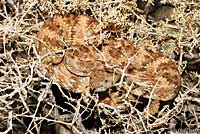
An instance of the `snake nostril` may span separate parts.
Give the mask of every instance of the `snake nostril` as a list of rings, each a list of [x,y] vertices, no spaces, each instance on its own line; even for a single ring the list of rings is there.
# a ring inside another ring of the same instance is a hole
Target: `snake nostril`
[[[63,48],[65,51],[67,48],[66,44]]]

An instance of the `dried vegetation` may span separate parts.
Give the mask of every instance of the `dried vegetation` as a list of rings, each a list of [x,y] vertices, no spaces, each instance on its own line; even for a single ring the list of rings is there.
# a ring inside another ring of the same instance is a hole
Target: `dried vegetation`
[[[0,3],[0,131],[3,133],[11,133],[15,134],[28,133],[39,133],[43,134],[48,133],[111,133],[163,133],[176,132],[184,129],[188,132],[193,130],[197,133],[200,128],[200,77],[199,73],[200,57],[200,6],[198,0],[190,0],[186,1],[182,0],[169,0],[167,5],[164,0],[162,1],[163,5],[158,7],[145,18],[144,9],[146,1],[132,0],[50,0],[1,0]],[[141,47],[144,47],[154,52],[159,52],[172,59],[176,62],[182,77],[182,82],[180,90],[177,96],[172,100],[168,102],[162,102],[158,113],[153,116],[148,116],[149,101],[150,100],[140,97],[134,102],[123,101],[127,108],[123,113],[117,108],[102,103],[98,103],[98,97],[105,95],[92,93],[89,95],[84,95],[65,90],[57,83],[48,78],[41,70],[40,65],[40,57],[37,53],[35,47],[36,34],[40,29],[44,22],[56,14],[63,14],[66,13],[76,13],[91,16],[104,26],[113,32],[102,34],[106,37],[112,36],[118,39],[126,39]]]

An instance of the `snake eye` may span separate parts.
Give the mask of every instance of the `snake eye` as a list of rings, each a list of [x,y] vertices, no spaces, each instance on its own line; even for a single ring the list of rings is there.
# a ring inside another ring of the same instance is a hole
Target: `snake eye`
[[[63,51],[59,51],[55,53],[56,55],[60,56],[64,55],[64,52]]]

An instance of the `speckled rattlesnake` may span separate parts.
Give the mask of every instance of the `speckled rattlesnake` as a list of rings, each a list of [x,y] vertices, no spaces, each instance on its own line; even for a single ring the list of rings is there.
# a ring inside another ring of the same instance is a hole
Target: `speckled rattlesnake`
[[[72,14],[66,14],[64,15],[56,15],[45,23],[37,34],[36,47],[38,53],[42,58],[42,67],[46,70],[49,77],[60,84],[63,88],[77,92],[86,93],[91,89],[97,90],[100,89],[107,89],[116,86],[118,91],[119,90],[129,91],[129,96],[134,95],[154,99],[156,103],[151,103],[154,105],[158,105],[160,100],[163,101],[167,101],[173,99],[176,95],[180,86],[180,75],[176,65],[171,59],[165,57],[158,53],[148,51],[141,47],[137,47],[128,41],[124,40],[106,39],[99,41],[99,33],[101,29],[100,25],[94,18],[82,15]],[[108,97],[100,101],[116,107],[119,102],[119,96],[116,91],[111,93]],[[154,114],[155,110],[150,113]]]

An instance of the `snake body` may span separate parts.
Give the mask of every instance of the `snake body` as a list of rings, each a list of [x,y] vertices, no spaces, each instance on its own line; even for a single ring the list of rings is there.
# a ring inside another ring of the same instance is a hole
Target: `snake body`
[[[180,84],[181,77],[177,67],[174,61],[162,55],[162,54],[149,51],[142,47],[138,47],[126,40],[117,40],[112,38],[106,39],[101,39],[100,36],[101,27],[100,23],[93,18],[84,15],[72,14],[66,14],[62,15],[56,15],[52,18],[46,21],[45,23],[37,34],[36,47],[38,54],[42,57],[42,67],[47,73],[49,77],[67,89],[77,92],[86,93],[91,89],[99,89],[101,88],[108,89],[114,86],[119,87],[116,89],[127,91],[131,94],[159,101],[167,101],[172,99],[177,95]],[[101,101],[111,105],[117,105],[113,102],[119,102],[114,99],[120,99],[116,97],[116,91],[114,96],[110,95],[109,99],[103,100]]]

